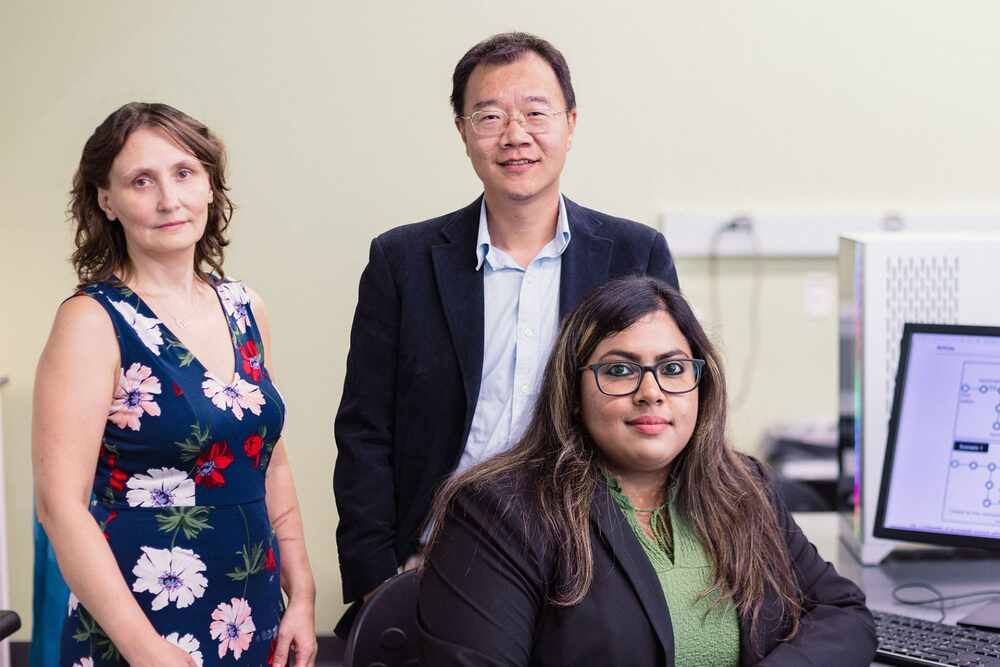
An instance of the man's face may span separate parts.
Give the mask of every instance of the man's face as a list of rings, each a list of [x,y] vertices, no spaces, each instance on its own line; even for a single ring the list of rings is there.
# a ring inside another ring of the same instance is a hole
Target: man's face
[[[559,178],[571,143],[576,120],[576,110],[566,111],[566,102],[554,71],[548,63],[530,50],[513,63],[504,65],[479,65],[473,71],[466,85],[463,115],[468,116],[479,111],[500,110],[512,118],[499,136],[482,136],[477,134],[469,120],[458,118],[456,124],[474,168],[489,198],[520,202],[528,202],[559,192]],[[539,111],[554,113],[545,132],[528,132],[521,123],[530,115]]]

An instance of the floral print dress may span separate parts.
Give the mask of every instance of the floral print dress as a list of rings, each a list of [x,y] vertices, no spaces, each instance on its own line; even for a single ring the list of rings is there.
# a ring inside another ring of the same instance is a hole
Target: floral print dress
[[[135,293],[121,286],[97,283],[82,290],[106,309],[113,323],[121,352],[121,371],[108,414],[94,480],[91,512],[106,537],[127,585],[159,634],[187,652],[199,666],[231,664],[255,666],[269,664],[283,607],[279,583],[280,553],[265,507],[265,473],[283,424],[284,404],[264,365],[262,341],[242,282],[212,281],[231,331],[235,369],[231,378],[215,377]],[[127,664],[104,630],[71,593],[61,646],[61,665],[87,667]]]

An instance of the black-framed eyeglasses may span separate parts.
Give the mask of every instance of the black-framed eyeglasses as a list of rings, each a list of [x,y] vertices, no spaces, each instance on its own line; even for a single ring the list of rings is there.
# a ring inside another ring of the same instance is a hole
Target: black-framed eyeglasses
[[[668,394],[681,394],[690,392],[698,387],[706,360],[683,358],[671,358],[649,366],[627,361],[617,361],[594,364],[579,368],[579,372],[589,370],[593,372],[598,389],[603,393],[610,396],[628,396],[638,391],[647,372],[652,374],[661,391]]]
[[[528,109],[513,115],[498,109],[488,109],[477,111],[469,115],[458,117],[469,121],[476,135],[487,137],[499,136],[505,132],[511,120],[515,120],[521,124],[525,131],[531,134],[542,134],[551,130],[555,120],[559,115],[565,114],[568,110],[558,110],[544,109]]]

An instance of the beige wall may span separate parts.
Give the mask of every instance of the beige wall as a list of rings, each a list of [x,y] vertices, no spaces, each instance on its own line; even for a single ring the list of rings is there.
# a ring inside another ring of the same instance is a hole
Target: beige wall
[[[54,310],[74,285],[67,261],[71,238],[63,213],[70,179],[85,137],[112,109],[131,99],[166,101],[204,120],[229,142],[233,196],[240,205],[226,268],[255,287],[270,304],[278,376],[290,408],[287,433],[319,588],[318,629],[328,633],[341,609],[334,539],[332,419],[339,399],[357,283],[371,237],[390,227],[443,213],[473,200],[479,188],[452,125],[447,104],[451,67],[469,45],[492,32],[518,28],[544,34],[562,48],[573,68],[580,108],[577,134],[563,189],[581,203],[653,224],[664,205],[944,205],[996,199],[1000,137],[999,41],[1000,5],[991,0],[678,2],[426,2],[420,3],[302,2],[67,3],[36,0],[4,0],[0,10],[0,372],[13,378],[3,392],[11,603],[27,621],[18,638],[27,638],[31,623],[31,486],[28,460],[32,374]],[[833,260],[779,260],[765,263],[757,371],[750,400],[732,418],[736,444],[752,450],[762,426],[775,419],[831,416],[835,407],[835,331],[832,317],[808,319],[801,308],[803,283],[808,273],[833,271]],[[715,323],[737,385],[747,346],[749,264],[737,261],[722,265],[722,320]],[[700,309],[707,308],[707,267],[702,260],[680,262],[682,284]]]

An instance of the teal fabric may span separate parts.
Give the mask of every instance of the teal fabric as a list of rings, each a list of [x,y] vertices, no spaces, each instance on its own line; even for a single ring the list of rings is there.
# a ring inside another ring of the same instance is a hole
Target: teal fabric
[[[34,522],[34,569],[31,648],[29,655],[29,667],[59,667],[60,647],[60,636],[68,608],[69,590],[58,567],[53,549],[36,515]]]

